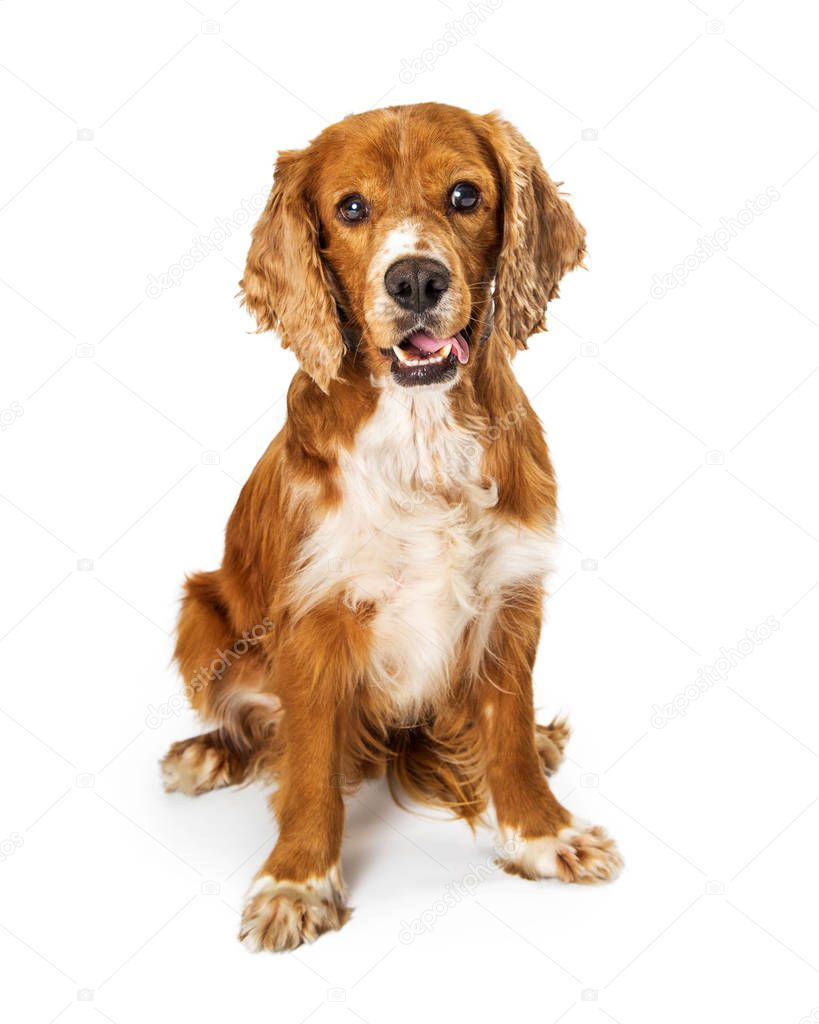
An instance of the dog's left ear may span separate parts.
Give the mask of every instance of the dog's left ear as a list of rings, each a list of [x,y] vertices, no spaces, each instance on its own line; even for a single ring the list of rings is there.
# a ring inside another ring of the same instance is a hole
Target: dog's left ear
[[[559,282],[566,272],[582,264],[585,253],[585,231],[545,170],[536,151],[513,126],[492,112],[481,119],[500,172],[503,201],[503,232],[495,283],[495,329],[505,343],[511,356],[519,349],[524,349],[531,334],[545,329],[544,313],[548,302],[557,297]]]
[[[255,226],[242,282],[243,303],[255,317],[259,331],[276,330],[280,335],[283,347],[292,348],[303,370],[310,375],[322,391],[327,392],[330,382],[339,376],[344,345],[336,304],[328,272],[320,254],[318,222],[307,196],[307,151],[285,151],[277,159],[273,188],[266,206]]]

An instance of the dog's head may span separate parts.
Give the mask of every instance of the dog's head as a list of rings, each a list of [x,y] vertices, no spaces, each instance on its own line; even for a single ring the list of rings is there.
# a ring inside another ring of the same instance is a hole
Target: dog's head
[[[347,118],[325,130],[305,150],[284,152],[278,157],[272,193],[255,229],[241,288],[261,331],[275,328],[322,390],[341,374],[345,350],[354,351],[377,377],[390,377],[402,386],[448,386],[471,371],[491,322],[490,344],[502,344],[510,355],[542,327],[546,303],[557,295],[560,278],[583,260],[585,234],[531,147],[513,127],[494,114],[481,117],[447,105],[423,104],[375,111]]]

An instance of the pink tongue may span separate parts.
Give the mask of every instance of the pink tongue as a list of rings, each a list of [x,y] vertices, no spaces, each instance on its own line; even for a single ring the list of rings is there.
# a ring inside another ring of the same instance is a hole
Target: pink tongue
[[[426,354],[434,353],[450,342],[460,364],[467,364],[469,357],[469,347],[467,342],[460,334],[444,339],[435,339],[424,333],[419,332],[411,335],[409,341],[414,348]]]

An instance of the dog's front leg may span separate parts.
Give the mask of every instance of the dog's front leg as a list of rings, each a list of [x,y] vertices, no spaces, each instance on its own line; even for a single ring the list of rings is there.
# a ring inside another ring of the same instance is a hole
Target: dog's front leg
[[[500,833],[502,866],[508,871],[530,878],[556,877],[564,881],[593,882],[612,879],[623,865],[615,844],[600,827],[587,825],[575,818],[555,798],[546,779],[537,748],[533,701],[532,670],[540,634],[543,596],[539,585],[517,589],[498,612],[480,671],[479,716],[489,788],[496,811]]]
[[[346,717],[357,670],[355,625],[335,608],[332,614],[314,613],[293,630],[274,662],[284,712],[282,724],[284,746],[280,785],[273,802],[279,822],[279,840],[252,884],[243,912],[240,939],[250,950],[287,950],[313,940],[326,931],[340,928],[348,917],[339,861],[344,817],[341,778]]]

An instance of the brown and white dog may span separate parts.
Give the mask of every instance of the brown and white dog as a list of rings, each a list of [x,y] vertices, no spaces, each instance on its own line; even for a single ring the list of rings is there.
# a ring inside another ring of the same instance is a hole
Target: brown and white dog
[[[287,950],[342,925],[348,916],[340,868],[345,794],[366,778],[386,774],[391,788],[475,822],[494,804],[504,868],[525,877],[587,882],[611,879],[622,865],[615,844],[601,829],[579,822],[554,798],[546,778],[560,762],[569,731],[563,721],[535,725],[532,682],[556,512],[556,485],[541,425],[511,371],[510,360],[544,324],[544,311],[565,272],[582,263],[584,231],[529,144],[502,118],[425,103],[353,115],[325,130],[304,150],[281,153],[270,198],[255,229],[241,288],[260,330],[275,329],[301,363],[288,392],[287,421],[252,473],[229,520],[222,568],[188,578],[175,651],[193,705],[214,730],[172,746],[162,765],[167,790],[195,794],[256,778],[277,781],[278,842],[258,873],[245,904],[240,937],[252,949]]]

